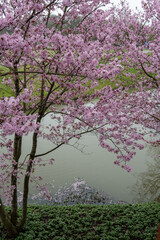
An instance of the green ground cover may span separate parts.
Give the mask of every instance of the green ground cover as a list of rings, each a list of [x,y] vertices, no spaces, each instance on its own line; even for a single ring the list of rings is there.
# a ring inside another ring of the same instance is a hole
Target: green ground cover
[[[145,73],[138,73],[140,72],[136,69],[127,67],[124,67],[124,70],[118,75],[111,80],[107,79],[105,81],[103,80],[99,80],[99,83],[97,87],[93,88],[92,88],[91,84],[93,83],[90,81],[89,80],[87,86],[91,86],[91,88],[90,90],[85,93],[87,94],[93,94],[95,89],[99,90],[108,85],[110,85],[113,89],[116,88],[117,88],[117,84],[124,87],[130,87],[133,89],[134,82],[138,79],[140,80],[143,74]],[[5,78],[0,76],[0,98],[3,96],[7,97],[10,96],[14,96],[14,93],[9,86],[2,84],[2,79]],[[40,84],[36,74],[30,74],[26,77],[30,77],[33,78],[36,91],[35,90],[34,94],[37,94],[37,87],[40,87]],[[2,66],[0,66],[0,75],[5,73],[9,72],[9,69]],[[20,73],[20,77],[23,83],[23,79],[24,75]],[[126,76],[126,73],[131,73],[132,76]],[[22,71],[25,69],[22,67],[18,70]],[[134,76],[136,76],[136,80],[135,81]],[[45,94],[47,94],[46,92]],[[11,76],[12,78],[12,75]]]
[[[12,91],[10,87],[4,84],[2,84],[3,79],[4,77],[0,77],[0,97],[1,99],[1,97],[14,96],[14,92]],[[8,72],[8,68],[1,66],[0,65],[0,76],[1,76],[1,74],[3,74],[7,72]]]
[[[144,204],[126,205],[86,205],[64,206],[46,206],[30,205],[28,209],[28,215],[26,224],[23,231],[15,240],[76,240],[145,240],[155,240],[157,232],[158,224],[160,220],[160,203],[142,203]],[[5,230],[4,230],[0,224],[0,240],[8,240]]]

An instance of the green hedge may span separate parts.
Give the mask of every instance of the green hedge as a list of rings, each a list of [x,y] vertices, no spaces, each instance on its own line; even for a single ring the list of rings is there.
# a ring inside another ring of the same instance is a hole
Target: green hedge
[[[64,206],[43,206],[33,205],[28,207],[28,216],[24,231],[20,233],[16,240],[78,240],[155,240],[157,232],[158,224],[160,220],[160,203],[142,203],[144,204],[129,205],[105,205],[101,206],[95,205],[86,205]],[[5,231],[0,224],[0,240],[8,239]]]

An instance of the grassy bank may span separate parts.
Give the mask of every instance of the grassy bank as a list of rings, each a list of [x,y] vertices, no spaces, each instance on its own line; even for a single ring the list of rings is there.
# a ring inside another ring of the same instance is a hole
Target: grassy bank
[[[117,86],[127,87],[131,88],[130,89],[131,92],[134,88],[134,84],[136,84],[138,78],[138,82],[143,76],[145,76],[140,69],[136,69],[123,65],[124,68],[120,74],[110,79],[106,79],[105,81],[99,79],[98,86],[90,89],[85,93],[90,95],[94,93],[95,89],[100,90],[104,88],[105,86],[110,85],[113,89],[117,88]],[[11,75],[7,75],[3,77],[2,76],[2,75],[10,72],[11,71],[7,68],[0,65],[0,98],[3,97],[15,96],[14,92],[10,86],[10,84],[3,84],[2,81],[4,79],[8,79],[9,76],[12,80],[13,76]],[[35,77],[34,74],[28,74],[27,77],[33,77],[35,90],[34,94],[37,94],[37,87],[40,87],[40,83],[38,79],[38,76]],[[87,87],[91,87],[92,83],[91,79],[90,81],[88,81]],[[20,74],[20,78],[22,81],[23,83],[24,78],[24,74]],[[19,71],[23,71],[24,69],[25,68],[21,67],[20,66]],[[47,93],[48,92],[44,93],[47,94]]]
[[[104,206],[92,205],[59,206],[41,206],[35,205],[29,206],[27,221],[23,232],[15,240],[76,240],[139,240],[155,240],[157,232],[158,224],[160,221],[160,203],[142,203],[144,204],[128,205],[102,205]],[[8,240],[5,230],[4,230],[0,224],[0,240]]]

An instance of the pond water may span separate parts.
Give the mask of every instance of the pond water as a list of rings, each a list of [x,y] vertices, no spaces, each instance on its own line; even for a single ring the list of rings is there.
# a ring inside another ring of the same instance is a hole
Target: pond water
[[[43,182],[54,184],[53,192],[55,193],[60,187],[74,182],[74,178],[82,178],[86,181],[87,185],[93,187],[98,190],[102,190],[106,194],[112,196],[114,199],[124,201],[131,203],[135,202],[139,198],[143,201],[153,200],[160,196],[159,192],[160,174],[158,166],[159,166],[159,159],[155,161],[154,154],[154,150],[152,151],[151,147],[147,146],[142,150],[137,151],[136,156],[131,160],[130,165],[133,171],[129,173],[114,164],[116,158],[116,154],[110,153],[106,150],[101,148],[95,135],[92,134],[84,136],[78,143],[85,147],[82,152],[70,146],[64,145],[52,153],[42,158],[45,160],[52,158],[56,159],[53,164],[37,169],[37,175],[43,176]],[[52,148],[52,144],[46,140],[40,139],[38,141],[38,148],[37,153],[43,153]],[[23,140],[23,151],[24,155],[30,152],[31,143],[32,142],[29,136]],[[151,187],[146,196],[145,192],[144,184],[143,180]],[[30,193],[34,195],[34,188],[30,187]],[[44,124],[50,119],[46,117]],[[156,183],[152,181],[156,175]],[[151,166],[152,166],[152,177],[151,174]],[[148,163],[152,165],[148,166]],[[148,182],[148,176],[150,180]]]

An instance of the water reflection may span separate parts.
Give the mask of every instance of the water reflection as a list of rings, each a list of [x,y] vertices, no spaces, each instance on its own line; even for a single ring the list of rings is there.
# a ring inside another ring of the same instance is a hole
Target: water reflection
[[[145,171],[137,175],[137,181],[132,190],[136,193],[136,197],[137,196],[135,200],[139,202],[143,202],[154,201],[160,202],[160,148],[149,146],[148,149],[148,153],[153,159],[153,161],[151,162],[146,162],[147,168]]]

